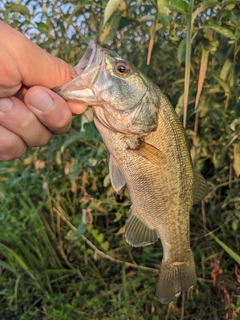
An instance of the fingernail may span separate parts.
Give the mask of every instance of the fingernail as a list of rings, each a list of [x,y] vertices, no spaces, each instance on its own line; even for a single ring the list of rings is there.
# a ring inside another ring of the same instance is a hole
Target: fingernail
[[[32,107],[41,111],[42,112],[44,112],[48,110],[52,107],[53,103],[53,100],[51,96],[43,90],[39,89],[39,90],[34,91],[31,96],[29,102]]]
[[[0,98],[0,111],[3,112],[8,112],[12,109],[13,105],[13,103],[11,99],[9,98]]]

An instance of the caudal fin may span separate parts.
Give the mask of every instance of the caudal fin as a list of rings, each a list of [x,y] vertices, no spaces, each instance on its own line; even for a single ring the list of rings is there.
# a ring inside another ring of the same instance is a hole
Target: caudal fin
[[[161,265],[160,272],[157,284],[156,292],[156,296],[159,298],[160,302],[164,304],[169,303],[177,299],[181,292],[186,291],[195,286],[196,282],[196,278],[195,265],[194,261],[192,253],[188,262],[180,262],[168,263],[167,261],[163,261]]]

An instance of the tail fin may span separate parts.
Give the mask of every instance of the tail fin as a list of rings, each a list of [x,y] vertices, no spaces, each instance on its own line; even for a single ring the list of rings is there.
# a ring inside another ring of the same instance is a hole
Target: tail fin
[[[164,304],[169,303],[177,299],[182,291],[188,291],[190,288],[195,286],[196,282],[196,278],[195,265],[192,253],[190,257],[189,262],[180,262],[170,263],[166,261],[161,264],[160,272],[157,284],[156,292],[156,296],[159,298],[160,302]]]

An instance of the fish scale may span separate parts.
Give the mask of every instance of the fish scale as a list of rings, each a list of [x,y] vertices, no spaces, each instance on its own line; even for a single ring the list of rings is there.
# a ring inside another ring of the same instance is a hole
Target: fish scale
[[[96,125],[110,153],[114,155],[123,174],[126,180],[126,184],[132,201],[134,210],[132,210],[149,228],[155,229],[162,242],[164,250],[164,259],[170,262],[178,262],[192,261],[192,254],[190,249],[189,236],[189,212],[191,208],[193,200],[193,172],[190,159],[186,148],[176,148],[172,142],[168,143],[171,139],[162,140],[165,135],[165,130],[161,130],[162,126],[165,122],[165,118],[160,116],[169,113],[160,111],[157,130],[145,138],[145,142],[158,148],[164,156],[159,161],[159,165],[142,158],[132,150],[126,150],[126,145],[118,143],[124,139],[119,138],[120,133],[116,134],[112,134],[104,129],[98,121]],[[182,172],[176,168],[184,164],[186,165],[180,169],[185,171],[184,178],[181,182]],[[191,286],[195,285],[196,278],[195,271],[192,271],[194,277],[191,281]],[[168,130],[168,137],[171,131],[174,137],[177,129],[173,129],[171,124],[171,130]],[[170,293],[171,299],[179,292]],[[184,149],[187,155],[182,155]],[[160,109],[165,107],[160,105]],[[168,158],[169,151],[171,156]],[[183,139],[185,139],[184,135],[182,134]],[[188,158],[188,163],[185,159]],[[176,221],[179,223],[172,223]]]
[[[194,287],[196,282],[195,264],[190,246],[190,228],[189,215],[193,204],[206,196],[208,192],[208,185],[202,176],[194,171],[184,130],[170,102],[158,87],[148,78],[130,63],[122,58],[116,53],[100,47],[94,41],[90,41],[86,52],[75,68],[78,75],[70,82],[54,90],[66,100],[82,101],[91,104],[93,111],[95,124],[109,152],[109,173],[112,185],[116,193],[127,186],[132,203],[130,215],[126,223],[125,240],[131,245],[136,247],[149,245],[160,238],[163,249],[163,256],[157,284],[156,294],[162,303],[168,303],[176,299],[182,291],[186,291]]]

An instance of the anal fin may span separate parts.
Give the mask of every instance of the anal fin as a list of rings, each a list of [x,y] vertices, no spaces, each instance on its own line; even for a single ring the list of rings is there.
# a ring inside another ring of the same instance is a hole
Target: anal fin
[[[158,239],[156,232],[154,229],[150,229],[137,215],[132,212],[126,223],[126,229],[125,233],[126,241],[131,245],[135,247],[140,247],[149,245],[157,241]]]

